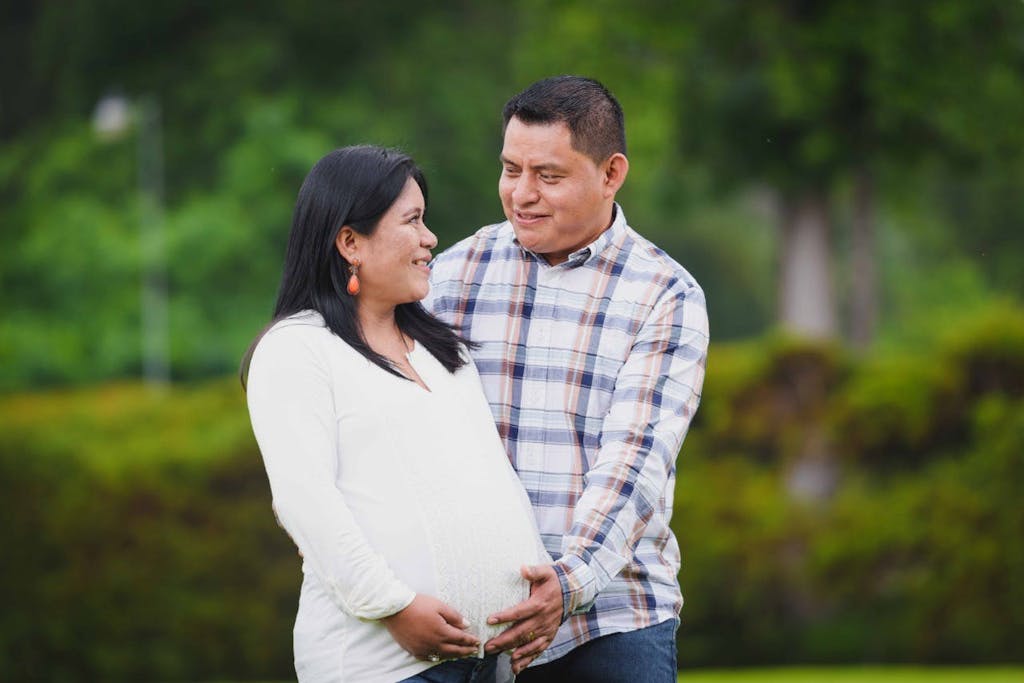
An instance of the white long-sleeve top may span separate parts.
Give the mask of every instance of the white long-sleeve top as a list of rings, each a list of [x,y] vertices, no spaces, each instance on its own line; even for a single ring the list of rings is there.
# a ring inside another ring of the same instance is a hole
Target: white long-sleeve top
[[[261,338],[250,363],[247,395],[252,426],[264,460],[278,520],[294,540],[303,557],[303,581],[294,633],[296,671],[301,682],[399,681],[432,666],[401,649],[380,620],[406,607],[417,593],[435,596],[460,611],[482,643],[502,630],[485,624],[488,615],[528,598],[529,588],[518,572],[521,565],[550,562],[537,533],[531,506],[506,456],[472,361],[451,374],[419,344],[409,353],[409,360],[430,390],[383,371],[330,332],[319,315],[310,311],[278,322]]]

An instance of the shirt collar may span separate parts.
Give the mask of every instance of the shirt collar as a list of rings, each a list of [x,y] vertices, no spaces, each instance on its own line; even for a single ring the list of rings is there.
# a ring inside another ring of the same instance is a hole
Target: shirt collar
[[[613,219],[611,225],[605,230],[593,241],[587,245],[569,254],[567,261],[561,264],[567,268],[574,268],[583,265],[604,251],[626,227],[626,221],[623,211],[617,203],[613,203]],[[527,249],[520,244],[512,228],[513,242],[518,246],[524,255],[528,255],[545,263],[543,257]]]

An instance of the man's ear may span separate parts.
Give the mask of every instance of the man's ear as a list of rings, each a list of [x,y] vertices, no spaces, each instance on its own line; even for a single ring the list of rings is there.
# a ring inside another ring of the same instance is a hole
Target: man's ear
[[[605,197],[614,197],[623,184],[628,173],[629,163],[625,155],[621,153],[615,153],[608,158],[604,163],[602,168],[604,175],[604,193]]]
[[[357,258],[358,244],[360,235],[349,226],[346,225],[341,228],[336,237],[335,242],[336,249],[343,258],[350,263]]]

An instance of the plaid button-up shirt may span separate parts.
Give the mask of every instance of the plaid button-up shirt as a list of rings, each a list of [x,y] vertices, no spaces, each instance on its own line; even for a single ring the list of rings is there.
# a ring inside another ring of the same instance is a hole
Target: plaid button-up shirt
[[[679,546],[669,526],[673,503],[676,456],[700,399],[709,336],[704,294],[690,274],[660,249],[629,227],[618,205],[614,222],[594,242],[569,256],[568,262],[552,266],[519,245],[509,222],[484,227],[438,256],[433,263],[430,294],[424,305],[481,346],[472,352],[507,453],[532,502],[539,530],[561,581],[566,621],[538,663],[551,660],[596,637],[643,628],[677,616],[683,602],[677,578],[680,567]]]

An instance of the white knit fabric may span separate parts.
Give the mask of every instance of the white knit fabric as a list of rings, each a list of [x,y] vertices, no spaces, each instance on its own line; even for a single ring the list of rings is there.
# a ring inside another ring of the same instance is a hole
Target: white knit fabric
[[[248,399],[251,422],[265,462],[277,517],[302,553],[304,577],[294,635],[296,669],[300,682],[396,682],[432,666],[403,651],[379,620],[406,607],[417,593],[435,596],[458,610],[471,624],[469,630],[484,642],[502,629],[486,626],[486,616],[528,597],[528,585],[519,575],[520,565],[551,562],[537,534],[531,506],[506,456],[472,362],[452,375],[418,344],[408,358],[430,390],[390,374],[365,359],[328,330],[317,313],[305,313],[277,323],[259,342],[249,370]]]

